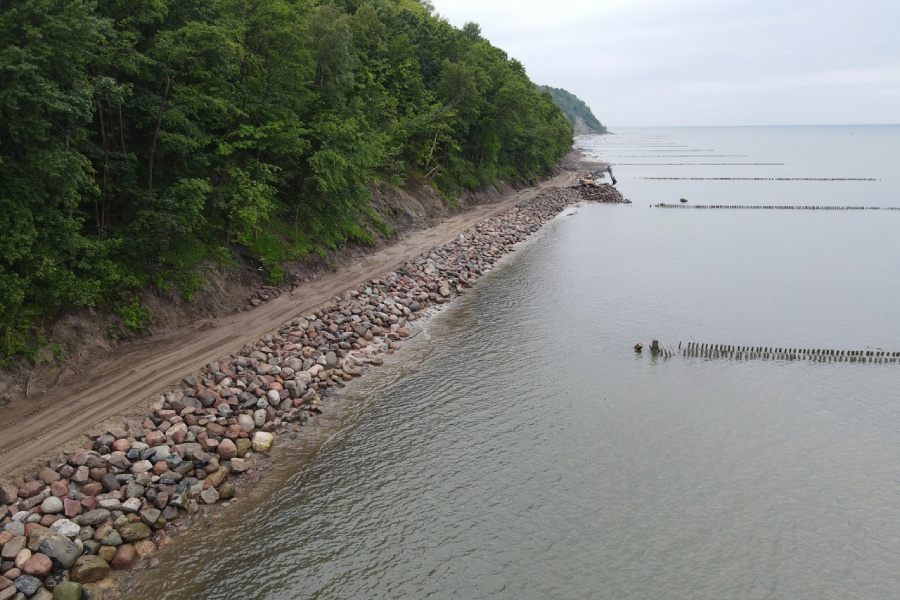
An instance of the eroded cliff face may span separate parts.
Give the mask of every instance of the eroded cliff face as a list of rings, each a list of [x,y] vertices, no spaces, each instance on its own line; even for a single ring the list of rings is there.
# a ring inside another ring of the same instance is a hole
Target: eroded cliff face
[[[282,266],[285,272],[284,283],[279,286],[268,285],[266,267],[249,254],[238,253],[231,257],[230,263],[207,261],[197,266],[194,273],[203,281],[190,301],[176,290],[151,287],[144,290],[140,301],[152,312],[152,322],[147,333],[130,335],[120,316],[109,309],[91,307],[71,308],[63,311],[52,321],[45,324],[37,334],[49,341],[40,351],[34,364],[24,361],[0,370],[0,407],[9,402],[33,396],[55,383],[65,374],[87,374],[106,359],[163,342],[167,334],[187,328],[213,327],[212,320],[226,315],[250,311],[301,285],[360,261],[392,244],[406,234],[434,226],[444,218],[472,206],[493,201],[514,188],[506,187],[464,194],[451,203],[445,202],[429,185],[409,184],[402,187],[383,185],[374,188],[368,205],[389,225],[391,236],[376,231],[373,246],[347,243],[336,251],[321,250],[295,261],[286,261]]]

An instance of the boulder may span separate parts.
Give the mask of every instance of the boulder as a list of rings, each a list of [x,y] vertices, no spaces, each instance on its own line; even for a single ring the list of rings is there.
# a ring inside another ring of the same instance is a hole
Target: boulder
[[[64,509],[64,513],[66,517],[71,518],[77,516],[82,510],[82,505],[79,501],[68,498],[64,498],[63,501]]]
[[[235,474],[240,474],[246,472],[249,468],[249,464],[244,459],[236,458],[230,461],[230,471]]]
[[[116,548],[116,552],[111,564],[112,568],[118,570],[130,570],[132,567],[137,556],[136,550],[134,546],[129,544],[125,544]]]
[[[254,412],[253,417],[256,427],[261,427],[265,425],[267,416],[267,410],[259,409]]]
[[[50,496],[43,501],[40,506],[40,509],[43,514],[56,514],[62,512],[64,509],[63,501],[59,498],[54,496]]]
[[[81,600],[83,592],[83,587],[81,583],[68,581],[60,584],[55,587],[53,593],[53,600]]]
[[[210,486],[217,488],[222,484],[229,472],[229,468],[225,466],[220,466],[217,470],[212,472],[208,474],[206,481]]]
[[[271,448],[274,442],[275,436],[270,433],[259,431],[254,434],[252,441],[252,447],[255,452],[268,452]]]
[[[235,497],[236,491],[234,485],[229,483],[225,483],[219,488],[220,500],[229,500]]]
[[[239,414],[237,417],[238,426],[239,425],[248,432],[254,430],[256,426],[253,418],[251,415],[243,414]]]
[[[0,552],[0,556],[4,560],[14,560],[18,553],[27,547],[27,538],[23,535],[21,536],[15,536],[3,545],[2,552]]]
[[[167,442],[166,436],[163,432],[159,431],[152,431],[147,434],[146,438],[146,442],[150,447],[154,447],[163,445]]]
[[[53,567],[52,561],[47,555],[40,553],[36,553],[30,557],[23,567],[23,572],[30,575],[43,579],[50,573]]]
[[[14,566],[24,572],[24,567],[27,562],[32,556],[32,552],[26,547],[17,553],[14,559]]]
[[[134,544],[136,553],[138,558],[147,558],[151,556],[155,553],[157,549],[155,544],[152,540],[146,539],[148,540],[142,540]]]
[[[45,486],[44,482],[38,480],[26,482],[18,488],[18,496],[24,499],[27,499],[35,496],[42,492]]]
[[[123,541],[121,534],[116,530],[111,530],[99,539],[100,543],[105,546],[110,546],[117,547],[121,545]]]
[[[40,546],[46,539],[55,535],[48,527],[38,526],[31,529],[28,536],[29,541],[28,543],[28,547],[33,553],[37,552]]]
[[[205,504],[215,504],[219,498],[219,494],[215,487],[210,487],[201,491],[200,496]]]
[[[237,447],[233,441],[225,437],[218,445],[217,452],[220,458],[224,460],[229,460],[237,457]]]
[[[0,504],[8,505],[13,503],[16,501],[18,494],[18,488],[11,484],[0,485]]]
[[[43,541],[40,545],[38,551],[51,559],[54,567],[68,569],[73,565],[80,554],[80,548],[71,540],[67,537],[60,535],[52,535]]]
[[[80,526],[77,524],[67,519],[59,519],[52,524],[50,528],[55,534],[62,535],[72,539],[78,536],[80,532]]]
[[[243,458],[252,448],[252,441],[248,438],[242,438],[235,441],[237,449],[237,458]]]
[[[95,526],[107,520],[111,515],[110,511],[103,508],[98,508],[83,515],[80,520],[80,526]]]
[[[99,581],[107,576],[110,570],[110,566],[105,560],[98,556],[94,555],[86,555],[78,558],[71,570],[70,574],[72,581],[79,583],[90,583]]]
[[[106,561],[111,564],[115,558],[117,551],[117,546],[101,546],[96,554]]]
[[[41,581],[35,577],[30,575],[22,575],[15,580],[15,586],[17,590],[26,596],[29,597],[33,596],[42,586]]]
[[[49,467],[45,465],[39,472],[38,476],[42,482],[48,485],[53,483],[62,477],[55,471]]]
[[[152,534],[151,528],[142,522],[130,522],[118,527],[118,530],[122,538],[126,542],[132,542],[147,538]]]

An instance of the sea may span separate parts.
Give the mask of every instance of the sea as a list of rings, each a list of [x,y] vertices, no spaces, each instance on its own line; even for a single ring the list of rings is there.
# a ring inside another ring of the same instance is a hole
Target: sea
[[[124,597],[148,599],[665,599],[889,599],[900,592],[900,365],[889,357],[900,348],[900,209],[900,149],[900,126],[631,128],[576,139],[586,154],[611,164],[619,188],[632,205],[573,205],[507,257],[469,292],[433,318],[387,365],[348,387],[312,434],[277,448],[274,469],[227,510],[213,515],[159,553],[160,564],[123,582]],[[684,352],[703,346],[791,349],[797,353]]]

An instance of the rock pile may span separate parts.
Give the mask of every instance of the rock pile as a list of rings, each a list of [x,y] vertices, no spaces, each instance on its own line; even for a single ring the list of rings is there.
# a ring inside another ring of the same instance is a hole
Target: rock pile
[[[624,198],[616,188],[609,184],[601,184],[595,187],[588,186],[575,188],[579,193],[580,198],[584,201],[602,203],[620,203],[629,204],[632,202]]]
[[[321,402],[328,389],[359,377],[371,366],[377,366],[409,336],[409,324],[422,316],[425,309],[449,302],[470,287],[505,254],[567,206],[584,199],[584,190],[555,188],[480,224],[442,247],[436,247],[395,270],[334,298],[329,305],[299,319],[207,367],[197,377],[185,377],[180,386],[162,395],[143,419],[123,421],[122,426],[92,437],[89,446],[60,455],[18,485],[0,485],[0,598],[79,598],[83,588],[106,578],[112,570],[126,570],[155,553],[157,533],[181,516],[235,496],[235,479],[253,468],[254,457],[269,451],[277,434],[303,425],[311,415],[321,412]],[[622,202],[615,188],[605,185],[587,192],[607,202]]]
[[[252,307],[258,307],[263,303],[276,298],[281,295],[281,290],[272,286],[263,286],[257,290],[250,296],[247,299],[248,304]]]

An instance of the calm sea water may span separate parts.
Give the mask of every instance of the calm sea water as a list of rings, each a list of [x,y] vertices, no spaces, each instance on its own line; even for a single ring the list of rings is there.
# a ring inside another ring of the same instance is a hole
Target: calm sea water
[[[401,353],[401,359],[353,386],[331,427],[318,430],[323,443],[281,447],[276,471],[209,530],[178,540],[162,554],[163,566],[132,581],[127,597],[232,599],[469,598],[871,599],[896,598],[900,578],[900,365],[652,358],[634,354],[633,343],[657,338],[673,349],[681,341],[777,346],[900,350],[899,211],[826,212],[661,210],[648,205],[687,198],[694,203],[900,206],[900,182],[891,162],[900,149],[900,127],[831,127],[827,128],[645,129],[580,139],[586,150],[614,163],[616,178],[632,206],[584,206],[565,212],[427,326]],[[734,181],[642,179],[656,177],[848,178],[878,181]]]

